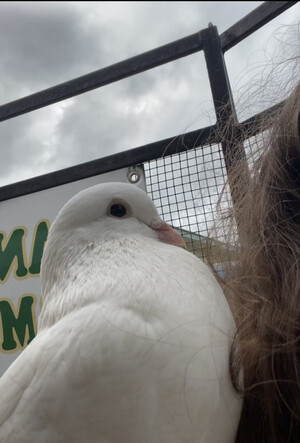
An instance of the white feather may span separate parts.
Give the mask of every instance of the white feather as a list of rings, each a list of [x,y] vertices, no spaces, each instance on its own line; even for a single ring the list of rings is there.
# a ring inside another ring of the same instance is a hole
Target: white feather
[[[150,226],[159,216],[150,198],[136,186],[117,183],[110,183],[93,187],[78,194],[64,207],[51,227],[42,265],[43,308],[39,320],[38,335],[0,379],[0,441],[6,443],[233,443],[240,415],[241,403],[232,386],[229,373],[229,357],[235,326],[223,293],[209,269],[195,256],[180,248],[160,242],[155,231]],[[110,203],[117,201],[126,203],[129,215],[123,218],[109,216]]]

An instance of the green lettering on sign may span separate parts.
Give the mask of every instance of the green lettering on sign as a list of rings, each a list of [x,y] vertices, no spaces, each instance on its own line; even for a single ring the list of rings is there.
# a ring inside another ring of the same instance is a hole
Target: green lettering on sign
[[[2,324],[2,350],[8,352],[14,351],[25,348],[36,335],[36,326],[35,311],[36,297],[32,294],[25,294],[20,299],[18,308],[16,313],[11,301],[7,299],[0,299],[0,312]]]
[[[35,231],[32,256],[31,263],[29,270],[30,274],[35,275],[40,275],[40,269],[41,261],[45,243],[46,243],[49,227],[49,221],[43,220],[38,223]]]
[[[25,228],[15,228],[12,232],[7,242],[5,248],[3,245],[5,237],[4,233],[0,232],[0,281],[3,282],[6,280],[10,273],[13,263],[17,262],[17,267],[15,272],[16,278],[22,278],[26,276],[28,272],[24,262],[24,240]]]
[[[5,283],[14,268],[14,277],[17,279],[23,279],[32,276],[38,276],[40,272],[41,261],[45,244],[46,242],[50,224],[48,220],[45,219],[40,221],[36,224],[31,243],[31,252],[29,262],[27,259],[25,240],[27,233],[27,228],[22,226],[17,227],[12,230],[8,239],[6,234],[4,231],[0,231],[0,283]]]

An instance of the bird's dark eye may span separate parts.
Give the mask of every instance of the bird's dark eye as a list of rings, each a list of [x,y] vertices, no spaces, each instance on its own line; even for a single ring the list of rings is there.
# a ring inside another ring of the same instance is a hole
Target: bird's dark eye
[[[116,204],[112,204],[110,208],[110,215],[117,217],[123,217],[127,214],[127,210],[125,206],[123,204],[119,203],[114,203]]]

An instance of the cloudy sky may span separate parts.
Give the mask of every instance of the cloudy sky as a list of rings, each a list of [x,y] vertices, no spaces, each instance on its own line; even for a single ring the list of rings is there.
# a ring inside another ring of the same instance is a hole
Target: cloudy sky
[[[11,2],[1,1],[0,6],[0,103],[3,104],[101,68],[194,33],[206,27],[210,21],[222,32],[262,3],[254,1],[216,2],[71,2]],[[1,156],[0,169],[0,186],[105,156],[214,123],[214,116],[203,54],[199,53],[147,72],[14,119],[0,123]],[[272,89],[264,88],[265,99],[261,101],[255,93],[263,75],[270,78],[266,71],[281,45],[289,28],[291,42],[279,56],[288,59],[298,46],[297,30],[300,8],[297,4],[227,53],[226,60],[233,91],[238,104],[238,110],[240,118],[246,118],[262,107],[276,102],[284,88],[273,83]]]

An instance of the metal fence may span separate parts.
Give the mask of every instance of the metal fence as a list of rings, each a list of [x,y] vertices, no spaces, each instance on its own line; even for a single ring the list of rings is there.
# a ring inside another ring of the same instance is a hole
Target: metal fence
[[[0,201],[35,192],[96,175],[126,167],[143,164],[145,169],[147,190],[164,219],[181,231],[186,240],[188,248],[201,257],[205,255],[203,247],[208,233],[215,219],[215,205],[222,189],[227,182],[230,190],[231,168],[238,163],[241,172],[246,178],[248,173],[247,160],[243,142],[261,130],[261,122],[266,113],[273,112],[273,108],[242,122],[238,122],[224,59],[224,53],[297,2],[291,1],[271,2],[267,1],[219,36],[216,26],[211,25],[197,33],[113,65],[10,103],[0,106],[0,122],[128,77],[200,51],[204,52],[216,115],[217,124],[163,140],[59,171],[0,188]],[[222,137],[223,127],[231,136],[225,139]],[[222,242],[215,241],[217,248],[222,249]],[[240,144],[233,143],[237,139],[241,140]],[[234,202],[236,196],[230,195]]]
[[[166,222],[179,229],[185,240],[188,249],[192,251],[201,258],[205,257],[207,236],[215,219],[216,204],[219,196],[226,182],[227,176],[223,153],[220,145],[216,144],[193,148],[181,153],[144,163],[147,191],[152,198],[158,210]]]

